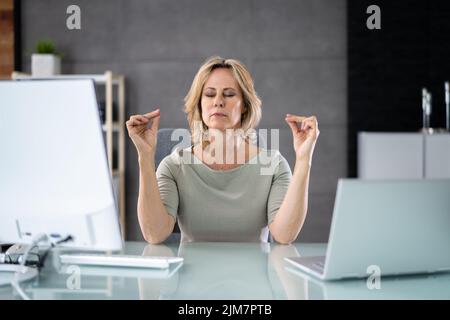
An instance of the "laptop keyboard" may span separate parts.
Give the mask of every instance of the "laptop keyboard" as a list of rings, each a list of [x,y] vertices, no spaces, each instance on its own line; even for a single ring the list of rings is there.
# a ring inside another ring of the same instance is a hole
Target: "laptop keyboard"
[[[306,257],[290,257],[286,258],[288,261],[299,267],[304,270],[309,270],[319,274],[323,274],[325,269],[325,256],[308,256]]]
[[[312,266],[313,269],[318,271],[322,273],[323,273],[324,269],[324,262],[320,261],[319,262],[313,263]]]

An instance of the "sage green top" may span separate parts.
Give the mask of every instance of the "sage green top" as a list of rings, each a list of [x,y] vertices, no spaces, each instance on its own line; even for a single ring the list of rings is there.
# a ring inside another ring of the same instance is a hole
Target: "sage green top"
[[[286,159],[276,150],[261,149],[259,154],[240,166],[229,170],[213,170],[193,154],[192,148],[181,149],[177,148],[162,160],[157,169],[157,178],[161,199],[168,213],[177,219],[180,228],[182,241],[267,241],[267,226],[271,223],[282,203],[292,176],[292,172]]]

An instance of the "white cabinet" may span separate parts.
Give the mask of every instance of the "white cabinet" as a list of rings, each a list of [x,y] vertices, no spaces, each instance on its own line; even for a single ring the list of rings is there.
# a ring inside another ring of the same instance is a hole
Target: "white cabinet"
[[[425,135],[425,178],[450,178],[450,134],[436,134],[432,135]]]
[[[358,177],[364,179],[410,179],[433,178],[450,178],[450,134],[433,134],[431,135],[419,133],[378,133],[360,132],[358,135]]]

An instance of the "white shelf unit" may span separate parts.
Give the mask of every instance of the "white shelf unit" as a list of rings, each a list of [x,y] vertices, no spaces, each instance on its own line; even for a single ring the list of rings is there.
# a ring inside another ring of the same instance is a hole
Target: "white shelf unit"
[[[108,160],[110,173],[114,182],[117,195],[120,225],[123,239],[125,239],[126,222],[125,215],[125,136],[125,79],[123,75],[118,74],[108,71],[102,74],[77,74],[57,75],[49,77],[34,77],[29,74],[13,71],[11,78],[15,80],[26,79],[37,79],[41,80],[46,79],[93,79],[95,84],[105,86],[105,123],[101,126],[106,135],[106,143]],[[118,110],[117,121],[113,121],[113,111],[114,89],[117,89]],[[113,167],[113,161],[114,141],[115,137],[117,139],[118,151],[118,161],[117,166]]]

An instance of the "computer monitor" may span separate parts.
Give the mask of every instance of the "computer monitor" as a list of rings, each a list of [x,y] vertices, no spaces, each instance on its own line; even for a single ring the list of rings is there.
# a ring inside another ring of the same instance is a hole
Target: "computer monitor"
[[[70,236],[71,240],[60,244],[64,246],[84,249],[105,250],[120,250],[122,246],[117,207],[107,161],[104,141],[93,79],[80,79],[78,80],[36,80],[0,81],[0,243],[31,243],[34,236],[44,233],[56,242]]]

